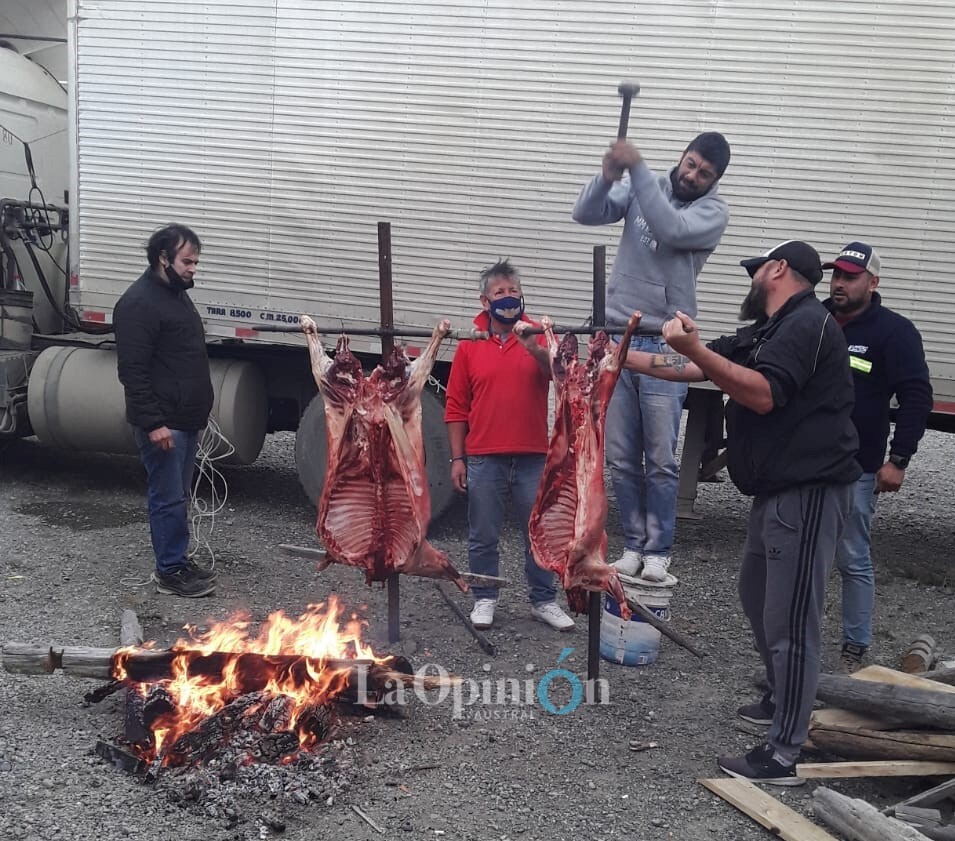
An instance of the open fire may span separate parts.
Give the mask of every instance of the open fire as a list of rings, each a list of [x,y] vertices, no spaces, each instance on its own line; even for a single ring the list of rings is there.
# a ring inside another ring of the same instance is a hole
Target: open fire
[[[164,652],[128,647],[115,652],[112,667],[113,678],[128,685],[126,740],[139,757],[152,766],[196,764],[214,751],[240,741],[249,747],[247,760],[290,761],[298,751],[310,749],[328,733],[330,705],[353,694],[357,669],[365,670],[364,681],[383,683],[398,677],[396,657],[378,656],[361,640],[364,623],[354,616],[342,622],[344,609],[334,596],[326,603],[310,605],[305,613],[294,619],[279,611],[272,613],[255,634],[248,616],[237,616],[203,631],[187,626],[188,639],[181,639]]]

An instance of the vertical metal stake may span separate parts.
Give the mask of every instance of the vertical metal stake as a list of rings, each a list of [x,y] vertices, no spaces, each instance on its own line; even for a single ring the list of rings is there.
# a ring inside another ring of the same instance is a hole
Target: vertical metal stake
[[[380,327],[384,330],[392,330],[394,326],[392,272],[391,229],[389,222],[378,222],[377,230],[378,238],[380,320]],[[398,573],[390,573],[387,579],[388,627],[388,638],[390,644],[400,641],[400,591]],[[381,354],[383,363],[394,350],[394,338],[390,335],[381,335]]]
[[[599,652],[601,608],[601,592],[588,592],[588,644],[587,679],[595,692],[599,691],[597,682],[599,678],[600,658]],[[606,324],[605,309],[606,281],[606,247],[602,245],[593,247],[593,277],[592,310],[593,323],[599,325]],[[604,699],[594,696],[594,701],[599,704]]]

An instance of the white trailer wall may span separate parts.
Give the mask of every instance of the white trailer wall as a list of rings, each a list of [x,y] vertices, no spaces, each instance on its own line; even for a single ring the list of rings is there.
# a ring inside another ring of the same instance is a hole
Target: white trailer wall
[[[617,130],[619,81],[636,78],[643,88],[633,107],[631,135],[655,169],[669,168],[697,131],[721,129],[732,143],[734,157],[721,188],[731,206],[731,225],[700,281],[700,308],[708,335],[734,328],[737,308],[749,282],[737,262],[788,237],[808,238],[827,257],[853,237],[875,242],[882,254],[884,300],[916,320],[925,336],[939,398],[955,401],[952,272],[955,261],[955,165],[952,161],[955,35],[955,2],[924,0],[872,3],[859,0],[669,0],[653,4],[629,0],[440,2],[272,0],[149,0],[74,0],[78,217],[77,258],[82,308],[105,313],[143,266],[142,244],[149,231],[172,218],[194,225],[205,242],[197,300],[204,306],[210,333],[231,336],[265,318],[308,312],[323,319],[377,319],[376,221],[392,222],[397,322],[429,326],[441,314],[466,324],[477,305],[476,273],[495,258],[510,255],[523,269],[530,312],[576,321],[590,312],[591,247],[606,243],[611,262],[620,227],[582,228],[570,220],[571,204]]]

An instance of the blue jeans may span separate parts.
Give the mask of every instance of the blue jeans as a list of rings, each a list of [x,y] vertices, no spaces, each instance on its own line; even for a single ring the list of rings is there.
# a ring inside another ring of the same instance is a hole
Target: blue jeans
[[[864,473],[853,486],[852,503],[837,550],[836,563],[842,578],[842,605],[843,641],[866,647],[872,642],[872,615],[875,591],[875,579],[870,547],[871,522],[876,507],[877,497],[875,493],[876,473]]]
[[[147,431],[134,426],[134,434],[147,475],[147,504],[152,544],[156,560],[157,573],[166,575],[185,565],[189,541],[188,503],[190,496],[199,431],[171,430],[175,444],[172,450],[163,450],[151,443]]]
[[[471,573],[499,576],[499,540],[509,497],[511,501],[510,509],[521,531],[524,545],[524,569],[531,603],[535,605],[556,600],[555,575],[537,565],[531,551],[528,530],[529,518],[536,496],[545,461],[544,454],[490,455],[469,456],[467,463],[467,490],[469,533],[468,550]],[[497,588],[471,587],[475,599],[497,598]]]
[[[623,371],[608,406],[605,438],[606,458],[619,508],[626,548],[652,554],[670,554],[674,538],[679,469],[675,454],[679,434],[680,420],[687,389],[686,383],[675,383],[628,371]],[[670,353],[669,347],[660,337],[638,336],[631,340],[631,348],[651,353]]]

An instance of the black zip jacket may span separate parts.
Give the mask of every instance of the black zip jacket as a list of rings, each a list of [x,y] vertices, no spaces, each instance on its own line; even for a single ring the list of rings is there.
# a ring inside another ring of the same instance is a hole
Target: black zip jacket
[[[204,429],[213,404],[213,390],[202,322],[194,304],[184,291],[175,290],[148,269],[120,298],[114,310],[113,319],[116,340],[119,378],[124,387],[127,421],[149,432],[162,426],[187,431]]]
[[[862,474],[854,457],[859,444],[851,419],[853,387],[844,337],[835,320],[815,297],[811,288],[792,296],[771,318],[710,342],[708,347],[733,362],[760,372],[770,383],[774,408],[763,416],[730,399],[726,407],[728,466],[731,478],[742,493],[749,495],[766,495],[806,484],[850,484]]]
[[[880,294],[874,292],[868,308],[843,326],[855,389],[855,407],[851,416],[861,441],[857,459],[865,472],[876,473],[885,462],[886,446],[890,430],[890,403],[893,396],[898,400],[898,406],[890,449],[891,453],[909,457],[915,454],[933,406],[933,393],[920,334],[910,320],[882,306]],[[834,311],[831,299],[823,302],[830,312]]]

